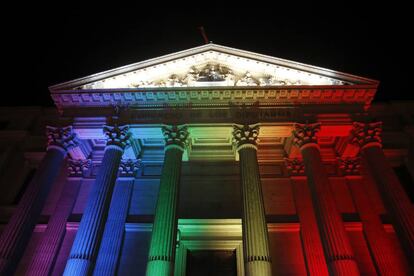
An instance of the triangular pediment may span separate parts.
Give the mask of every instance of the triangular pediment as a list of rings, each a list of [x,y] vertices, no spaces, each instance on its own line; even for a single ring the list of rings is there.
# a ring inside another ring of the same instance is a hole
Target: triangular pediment
[[[50,87],[51,91],[65,90],[126,89],[166,87],[205,87],[288,86],[327,86],[373,84],[377,84],[376,81],[326,69],[291,61],[218,45],[211,43],[198,47],[122,67]]]

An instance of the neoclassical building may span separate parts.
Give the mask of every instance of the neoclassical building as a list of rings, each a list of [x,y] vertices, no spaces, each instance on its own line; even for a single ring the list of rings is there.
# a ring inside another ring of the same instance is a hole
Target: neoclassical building
[[[414,261],[414,102],[372,103],[379,81],[210,43],[202,46],[114,69],[49,87],[56,108],[14,107],[0,109],[0,275],[188,275],[249,275],[410,275]]]

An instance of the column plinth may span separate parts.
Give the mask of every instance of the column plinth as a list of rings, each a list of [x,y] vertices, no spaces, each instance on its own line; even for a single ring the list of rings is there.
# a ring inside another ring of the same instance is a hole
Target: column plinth
[[[124,149],[129,143],[130,135],[128,126],[115,126],[113,127],[105,126],[104,131],[108,138],[107,146],[106,146],[103,159],[95,182],[91,192],[78,229],[65,269],[64,274],[69,276],[78,275],[90,275],[93,271],[101,239],[108,213],[109,206],[117,176],[119,166]]]
[[[294,144],[299,147],[302,155],[310,191],[323,247],[330,272],[333,275],[359,275],[359,270],[340,214],[335,203],[327,174],[323,166],[319,147],[317,143],[316,133],[320,130],[320,126],[319,122],[314,124],[295,124],[293,133],[294,139]]]
[[[268,233],[266,221],[261,182],[257,157],[257,147],[256,143],[259,132],[259,125],[235,125],[233,133],[239,155],[240,167],[241,190],[243,207],[242,218],[243,241],[245,270],[246,275],[252,276],[256,275],[271,276],[272,272]]]
[[[183,126],[166,126],[162,129],[165,137],[166,145],[164,163],[160,181],[160,185],[153,226],[150,246],[146,274],[148,276],[171,276],[174,272],[174,267],[177,233],[177,213],[179,189],[181,171],[182,157],[183,153],[188,137],[187,127]]]
[[[388,162],[381,147],[381,140],[382,122],[364,124],[355,121],[352,133],[352,143],[359,145],[361,149],[361,155],[364,159],[378,189],[386,209],[389,214],[398,237],[410,262],[414,262],[414,208],[394,171]]]
[[[58,174],[68,150],[77,145],[76,135],[72,132],[72,127],[56,128],[48,126],[46,130],[47,133],[48,143],[46,154],[19,203],[9,222],[4,229],[0,238],[0,275],[11,275],[15,270],[17,264],[21,257],[34,229],[52,185]]]

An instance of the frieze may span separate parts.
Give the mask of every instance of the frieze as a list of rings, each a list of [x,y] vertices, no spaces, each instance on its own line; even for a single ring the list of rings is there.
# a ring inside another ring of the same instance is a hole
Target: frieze
[[[117,120],[120,124],[140,124],[145,123],[168,124],[207,123],[236,123],[238,124],[262,122],[293,122],[316,121],[315,110],[320,114],[353,114],[357,114],[361,112],[358,106],[342,105],[328,105],[320,106],[316,105],[276,106],[270,106],[260,105],[256,107],[253,105],[249,105],[244,108],[239,104],[236,105],[228,103],[226,107],[208,107],[200,108],[196,107],[190,103],[185,103],[177,105],[172,105],[166,104],[161,108],[153,108],[137,107],[132,105],[124,109],[119,115],[115,115],[113,107],[102,108],[98,107],[80,107],[68,109],[64,111],[64,116],[69,117],[81,118],[84,117],[89,119],[98,117],[107,118],[112,118],[115,116],[119,116]]]
[[[263,109],[245,112],[244,110],[220,109],[184,109],[172,108],[165,110],[158,110],[132,109],[125,113],[121,120],[135,123],[144,122],[163,122],[167,123],[182,122],[197,122],[201,123],[206,122],[248,122],[259,121],[263,122],[274,121],[272,122],[280,121],[293,120],[299,116],[299,108],[283,108]]]

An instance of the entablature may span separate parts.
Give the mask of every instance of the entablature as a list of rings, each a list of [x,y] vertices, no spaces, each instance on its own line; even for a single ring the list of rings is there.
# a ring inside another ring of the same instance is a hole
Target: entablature
[[[376,86],[368,85],[354,85],[352,86],[308,86],[274,87],[263,89],[254,89],[247,87],[230,88],[232,87],[216,88],[204,87],[196,88],[164,88],[142,89],[120,89],[104,90],[100,89],[90,90],[63,90],[52,92],[52,97],[58,109],[62,112],[72,109],[97,108],[112,108],[116,106],[140,109],[154,109],[168,111],[172,109],[192,109],[215,108],[230,109],[234,106],[243,105],[258,105],[264,107],[283,107],[287,108],[296,107],[334,105],[339,106],[343,105],[349,107],[355,105],[359,111],[365,111],[370,105],[376,92]]]

